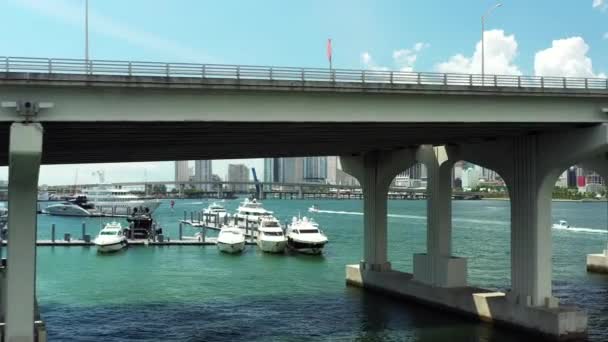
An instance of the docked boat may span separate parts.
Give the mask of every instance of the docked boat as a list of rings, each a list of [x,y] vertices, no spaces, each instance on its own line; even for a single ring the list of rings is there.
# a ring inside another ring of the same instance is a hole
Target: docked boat
[[[250,229],[258,227],[261,218],[266,217],[272,217],[273,213],[272,211],[269,211],[263,208],[262,203],[257,201],[256,199],[250,200],[246,199],[238,208],[235,216],[238,227],[245,228],[250,228]]]
[[[328,240],[326,236],[319,228],[318,224],[311,219],[306,218],[308,217],[298,218],[294,217],[291,224],[288,226],[286,234],[287,236],[287,246],[291,249],[301,253],[310,254],[321,254],[324,247]]]
[[[257,229],[256,240],[257,245],[263,252],[276,253],[282,253],[287,245],[287,239],[279,222],[275,217],[262,217]]]
[[[43,213],[52,215],[63,216],[94,216],[98,214],[95,210],[94,205],[88,201],[87,195],[76,195],[68,198],[63,202],[50,205],[46,207],[43,211]]]
[[[566,229],[571,228],[571,227],[566,220],[559,220],[559,223],[555,224],[553,224],[553,228],[560,229]]]
[[[217,245],[218,249],[222,252],[229,253],[233,254],[242,252],[245,247],[245,237],[239,228],[231,226],[223,226],[218,235],[217,240]]]
[[[158,199],[146,198],[130,193],[127,190],[119,188],[115,188],[109,185],[104,185],[83,191],[88,201],[93,204],[96,210],[103,214],[131,214],[135,209],[142,210],[147,209],[151,215],[159,206],[161,202]]]
[[[123,229],[120,223],[114,222],[106,224],[104,228],[100,231],[97,237],[95,238],[94,243],[97,247],[97,251],[101,253],[114,252],[122,249],[127,246],[127,239],[123,233]]]
[[[214,218],[219,216],[220,220],[225,218],[228,214],[225,208],[222,206],[214,202],[201,212],[203,216],[208,216]]]
[[[144,211],[140,212],[136,210],[133,214],[126,219],[129,224],[128,229],[124,229],[124,235],[132,239],[137,239],[150,240],[155,241],[158,235],[162,234],[162,227],[157,226],[149,212]]]

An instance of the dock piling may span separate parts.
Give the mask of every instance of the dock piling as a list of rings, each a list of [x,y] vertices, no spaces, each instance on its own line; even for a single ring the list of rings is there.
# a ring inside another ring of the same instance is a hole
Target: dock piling
[[[183,225],[181,222],[179,225],[179,240],[182,240],[183,236]]]
[[[54,223],[51,226],[51,241],[54,242],[55,242],[55,237],[56,227]]]
[[[194,220],[194,216],[192,211],[190,214],[190,220],[193,224]]]
[[[84,242],[85,239],[86,231],[86,223],[84,222],[82,222],[81,231],[81,238]]]
[[[183,220],[186,221],[187,219],[187,212],[188,211],[184,210]]]
[[[204,243],[206,240],[206,236],[207,226],[203,226],[202,233],[202,242]]]

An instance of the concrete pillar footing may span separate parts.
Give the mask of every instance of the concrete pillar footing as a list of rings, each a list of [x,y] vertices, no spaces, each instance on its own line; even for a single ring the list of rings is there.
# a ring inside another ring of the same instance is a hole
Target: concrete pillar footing
[[[481,320],[511,326],[540,334],[553,339],[565,340],[585,338],[587,326],[587,313],[573,306],[566,306],[552,307],[556,302],[556,298],[546,298],[550,306],[537,306],[521,305],[513,301],[509,294],[469,286],[448,288],[429,285],[415,280],[412,274],[392,270],[383,272],[364,270],[358,265],[346,265],[346,284],[353,286],[360,287],[400,297],[447,310],[475,317]]]

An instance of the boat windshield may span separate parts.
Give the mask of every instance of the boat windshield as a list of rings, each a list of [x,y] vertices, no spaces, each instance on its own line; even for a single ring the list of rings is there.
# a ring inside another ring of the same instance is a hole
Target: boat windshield
[[[264,235],[269,236],[283,236],[283,233],[281,232],[263,232]]]
[[[267,221],[263,223],[264,227],[280,227],[278,222],[274,221]]]
[[[316,229],[300,229],[299,232],[302,233],[318,233],[320,232]]]
[[[100,232],[100,235],[116,235],[119,233],[116,231],[104,231]]]

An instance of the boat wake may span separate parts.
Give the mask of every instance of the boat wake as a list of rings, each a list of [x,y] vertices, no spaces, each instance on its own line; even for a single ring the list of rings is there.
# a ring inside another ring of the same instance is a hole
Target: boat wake
[[[558,227],[554,225],[552,228],[556,230],[565,231],[580,232],[584,233],[601,234],[607,234],[608,232],[608,231],[599,229],[588,228],[584,227],[568,227],[570,228],[562,227]]]
[[[503,221],[485,220],[473,219],[457,218],[452,219],[454,222],[475,223],[485,224],[506,225],[510,222]],[[344,215],[357,215],[362,216],[363,214],[362,212],[340,211],[322,210],[318,210],[317,213],[322,213]],[[398,218],[403,218],[421,220],[427,220],[426,216],[414,215],[392,214],[388,214],[387,217]]]
[[[579,233],[602,234],[607,234],[608,232],[607,230],[598,229],[583,227],[572,227],[568,228],[562,227],[558,227],[556,224],[551,227],[556,230],[565,231],[575,232]],[[467,223],[490,224],[499,225],[508,225],[511,223],[507,221],[484,220],[478,219],[457,218],[452,219],[454,222]],[[316,211],[316,213],[320,213],[342,215],[356,215],[361,216],[364,214],[361,212],[343,211],[321,210]],[[426,220],[426,216],[393,214],[388,214],[387,217],[398,218],[403,218],[419,220]]]

